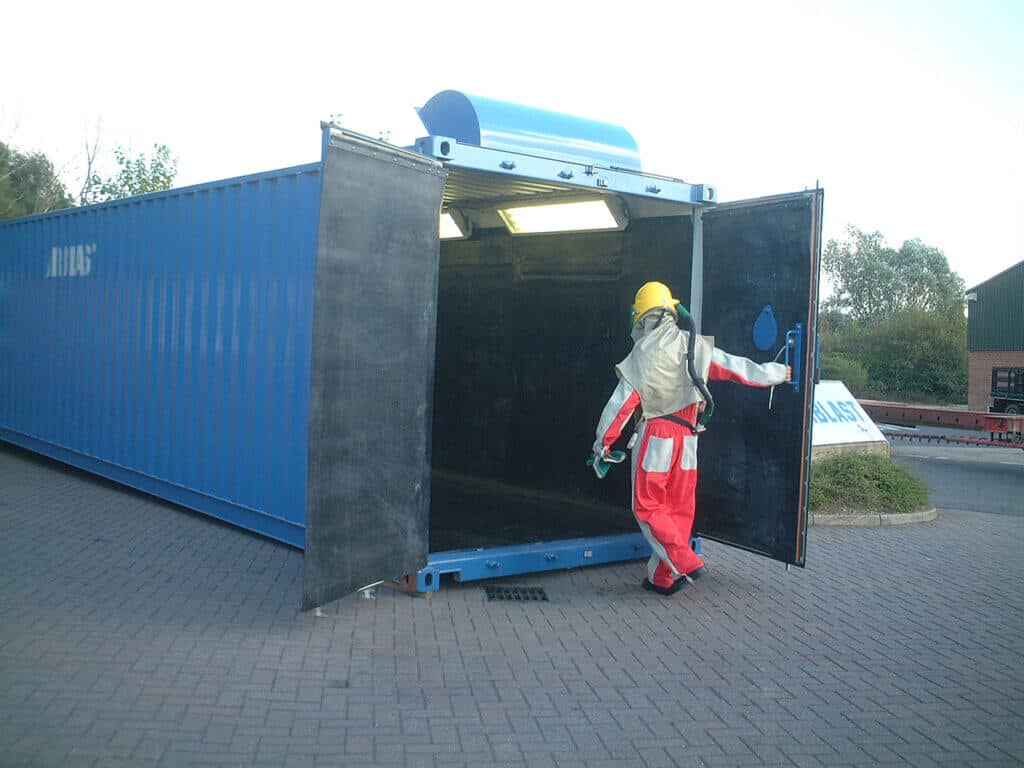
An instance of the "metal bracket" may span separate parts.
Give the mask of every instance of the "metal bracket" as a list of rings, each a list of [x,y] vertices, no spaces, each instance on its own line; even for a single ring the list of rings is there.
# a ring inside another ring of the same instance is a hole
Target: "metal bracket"
[[[821,333],[817,331],[815,333],[815,348],[814,357],[813,380],[815,384],[820,383],[820,372],[821,366],[820,362],[821,342]]]
[[[440,161],[452,167],[510,175],[521,178],[555,183],[582,190],[590,189],[686,203],[695,207],[710,206],[718,202],[714,186],[687,183],[678,179],[618,168],[606,168],[598,165],[530,155],[460,143],[455,138],[444,136],[427,136],[418,139],[409,150]]]
[[[689,312],[693,319],[697,333],[701,332],[702,325],[703,297],[704,254],[703,239],[703,208],[695,207],[692,213],[691,283],[690,288],[690,300]]]

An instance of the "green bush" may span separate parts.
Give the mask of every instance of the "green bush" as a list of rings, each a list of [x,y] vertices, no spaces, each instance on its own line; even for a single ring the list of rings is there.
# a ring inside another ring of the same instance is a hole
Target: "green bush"
[[[842,353],[824,353],[821,357],[822,378],[842,381],[853,394],[859,396],[867,388],[869,377],[867,369],[858,361]]]
[[[853,453],[841,455],[815,462],[812,467],[809,501],[811,511],[828,513],[853,512],[910,512],[931,507],[929,487],[905,467],[886,455]]]
[[[895,398],[910,393],[919,393],[927,400],[944,403],[966,403],[967,370],[966,320],[959,311],[940,312],[909,309],[864,325],[849,323],[827,330],[823,337],[823,359],[843,357],[860,363],[867,370],[868,382],[861,389],[866,393]]]

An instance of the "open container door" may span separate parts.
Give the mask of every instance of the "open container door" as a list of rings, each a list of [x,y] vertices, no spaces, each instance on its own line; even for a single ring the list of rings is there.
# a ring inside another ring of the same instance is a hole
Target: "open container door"
[[[310,609],[378,581],[417,571],[427,563],[430,484],[431,413],[434,366],[439,244],[438,224],[446,173],[437,161],[362,137],[327,127],[324,132],[322,188],[314,296],[303,608]]]
[[[717,408],[707,430],[701,437],[696,534],[792,564],[804,566],[806,535],[815,354],[822,190],[720,205],[703,216],[703,309],[700,332],[714,337],[716,347],[761,363],[773,360],[786,342],[786,332],[799,326],[801,332],[788,356],[797,386],[786,384],[769,391],[725,383],[711,385]]]

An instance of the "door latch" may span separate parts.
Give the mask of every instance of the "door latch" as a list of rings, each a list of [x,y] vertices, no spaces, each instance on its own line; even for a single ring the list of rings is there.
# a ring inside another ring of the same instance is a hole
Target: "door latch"
[[[791,368],[792,374],[791,384],[795,391],[799,393],[801,388],[803,355],[803,344],[804,338],[803,327],[801,323],[796,323],[794,328],[786,332],[785,355],[785,364]]]

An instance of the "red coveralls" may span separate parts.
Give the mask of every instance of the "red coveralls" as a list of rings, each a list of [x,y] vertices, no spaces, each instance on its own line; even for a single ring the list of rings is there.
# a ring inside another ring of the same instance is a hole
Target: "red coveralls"
[[[648,580],[657,587],[668,588],[679,578],[703,567],[704,563],[689,545],[695,511],[695,494],[697,482],[697,436],[686,427],[663,418],[641,419],[636,432],[635,446],[632,451],[633,511],[640,528],[653,551],[648,567]],[[759,364],[714,348],[708,376],[708,381],[731,381],[758,388],[782,384],[788,376],[785,366],[777,363]],[[606,453],[619,437],[641,402],[639,392],[622,378],[604,409],[598,425],[594,453]],[[698,418],[698,403],[694,402],[675,412],[675,416],[695,425]]]

